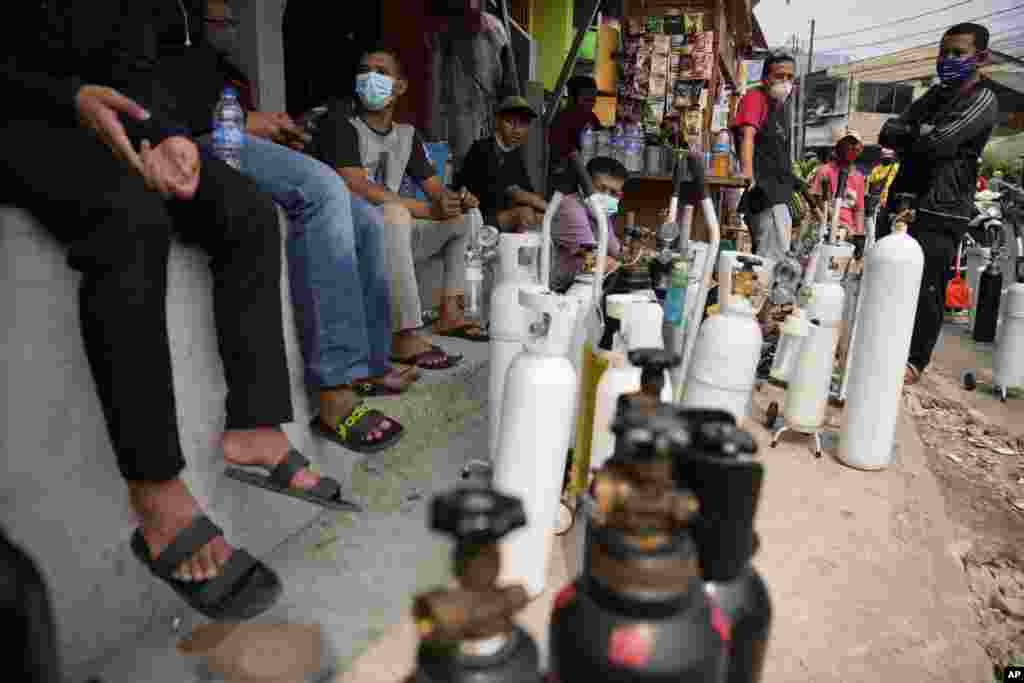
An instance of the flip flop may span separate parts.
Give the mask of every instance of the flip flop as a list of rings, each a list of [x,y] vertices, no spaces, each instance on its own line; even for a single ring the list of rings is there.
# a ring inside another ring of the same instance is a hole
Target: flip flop
[[[363,403],[359,403],[346,418],[339,420],[335,429],[330,429],[317,415],[310,423],[314,432],[352,451],[365,454],[377,453],[393,446],[404,436],[404,427],[395,420],[374,409],[370,409]],[[383,432],[383,437],[376,440],[367,440],[369,433],[375,431]],[[381,430],[380,425],[386,419],[392,426]]]
[[[481,329],[479,325],[471,323],[464,325],[441,332],[433,332],[438,336],[455,338],[475,342],[489,342],[490,338],[488,334]],[[472,334],[471,330],[480,330],[480,334]]]
[[[377,377],[361,379],[352,382],[351,387],[355,393],[364,398],[400,395],[408,390],[415,379],[406,380],[402,378],[406,376],[412,377],[408,372],[404,373],[393,371],[386,375]]]
[[[452,368],[458,365],[464,357],[460,354],[448,354],[438,346],[432,345],[430,350],[424,351],[407,358],[391,357],[392,362],[400,363],[410,365],[427,370],[444,370]]]
[[[191,607],[208,618],[220,621],[228,620],[237,621],[248,620],[265,612],[276,603],[282,591],[280,579],[274,571],[242,549],[234,549],[217,577],[202,582],[182,581],[175,578],[174,573],[183,562],[190,559],[203,547],[216,538],[223,535],[223,531],[205,515],[200,515],[185,529],[154,559],[140,529],[136,529],[131,538],[130,545],[134,555],[151,573],[169,586]]]
[[[291,486],[295,474],[309,466],[310,461],[296,450],[292,449],[281,463],[272,468],[263,466],[228,466],[225,471],[225,475],[240,482],[299,499],[329,509],[350,512],[359,512],[363,510],[358,504],[344,500],[341,496],[341,485],[330,477],[320,476],[317,484],[308,490]],[[270,472],[267,476],[256,471]]]

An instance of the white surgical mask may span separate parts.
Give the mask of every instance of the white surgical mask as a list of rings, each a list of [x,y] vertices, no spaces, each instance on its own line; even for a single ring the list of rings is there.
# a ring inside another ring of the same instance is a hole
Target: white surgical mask
[[[791,95],[793,88],[793,83],[788,81],[783,81],[772,84],[769,89],[770,94],[775,100],[784,101]]]
[[[357,74],[356,83],[356,92],[364,107],[371,111],[379,111],[385,108],[393,93],[394,79],[386,75],[373,72]]]
[[[603,193],[595,194],[595,198],[598,204],[605,212],[608,217],[613,217],[618,213],[619,207],[619,199],[611,195]]]

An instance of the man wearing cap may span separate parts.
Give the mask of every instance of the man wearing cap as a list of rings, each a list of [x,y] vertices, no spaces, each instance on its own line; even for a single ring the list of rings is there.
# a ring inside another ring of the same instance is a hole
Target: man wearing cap
[[[855,246],[855,258],[860,258],[863,251],[865,241],[864,230],[864,209],[865,179],[854,163],[863,150],[862,138],[856,131],[847,129],[839,133],[833,156],[829,161],[819,166],[811,183],[810,193],[815,196],[824,197],[830,208],[835,199],[841,176],[845,175],[845,185],[840,202],[838,225],[846,234]]]
[[[456,178],[456,186],[464,187],[478,198],[485,224],[495,226],[502,232],[517,232],[541,222],[547,205],[543,198],[535,193],[526,167],[522,148],[528,139],[530,125],[537,115],[524,97],[512,96],[504,99],[496,110],[495,135],[474,142]]]

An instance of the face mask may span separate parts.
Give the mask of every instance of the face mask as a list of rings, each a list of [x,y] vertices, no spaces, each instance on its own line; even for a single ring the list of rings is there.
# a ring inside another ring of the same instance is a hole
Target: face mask
[[[385,108],[393,92],[394,79],[383,74],[372,72],[357,75],[356,84],[356,92],[364,107],[371,111],[378,111]]]
[[[843,154],[843,159],[847,162],[853,162],[857,159],[859,155],[855,149],[844,150],[846,151]]]
[[[882,159],[879,163],[883,166],[887,166],[892,165],[893,161],[892,159]]]
[[[769,89],[770,95],[775,99],[781,101],[785,101],[790,95],[793,89],[793,82],[782,81],[784,82],[777,82],[771,85]]]
[[[973,76],[976,69],[976,59],[974,56],[961,58],[940,57],[937,62],[937,72],[941,82],[945,85],[956,85],[964,82]]]
[[[617,214],[619,209],[619,199],[611,195],[602,193],[596,195],[597,202],[604,210],[607,216],[611,217]]]

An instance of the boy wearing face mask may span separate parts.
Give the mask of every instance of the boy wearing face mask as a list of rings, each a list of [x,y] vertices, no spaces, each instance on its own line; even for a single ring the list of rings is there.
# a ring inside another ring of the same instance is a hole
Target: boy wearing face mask
[[[981,25],[966,23],[956,25],[946,31],[941,41],[936,66],[940,84],[931,88],[898,118],[887,121],[880,134],[880,143],[897,151],[901,159],[901,166],[891,188],[892,195],[908,193],[916,196],[916,217],[908,232],[922,247],[925,260],[912,341],[905,376],[905,384],[915,384],[929,363],[943,323],[945,294],[958,245],[967,229],[972,212],[978,169],[977,161],[998,120],[997,98],[978,70],[988,62],[989,31]],[[880,230],[889,231],[889,225],[879,225]]]
[[[766,59],[762,85],[747,92],[740,100],[732,128],[741,164],[741,173],[754,182],[742,201],[741,211],[747,214],[755,254],[778,261],[789,251],[792,231],[792,219],[788,206],[794,190],[802,185],[792,170],[789,129],[785,114],[785,102],[792,93],[795,63],[791,55],[775,54]]]
[[[846,172],[845,189],[840,203],[839,226],[845,231],[848,240],[855,245],[855,258],[860,258],[865,243],[864,220],[865,179],[854,163],[864,149],[860,136],[856,131],[846,130],[836,145],[834,157],[817,168],[809,191],[812,196],[823,198],[829,206],[834,202],[836,189],[843,171]]]
[[[464,188],[455,193],[447,188],[428,159],[423,139],[413,126],[394,122],[396,103],[409,87],[397,55],[390,48],[373,48],[362,56],[355,86],[358,101],[354,117],[338,109],[327,113],[318,128],[315,144],[322,159],[336,169],[354,195],[366,201],[353,203],[356,221],[371,221],[384,236],[387,268],[391,278],[392,359],[432,371],[454,367],[462,357],[448,354],[418,332],[423,326],[423,306],[414,264],[440,254],[444,263],[444,279],[439,320],[433,325],[434,334],[484,342],[490,339],[482,329],[464,318],[462,300],[464,291],[466,246],[474,224],[482,225],[476,197]],[[430,200],[426,202],[398,194],[404,177],[408,176],[419,184]]]
[[[550,286],[553,291],[560,292],[569,288],[582,268],[586,251],[597,246],[597,241],[593,227],[594,221],[581,193],[575,193],[564,197],[552,221],[551,237],[555,247],[555,251],[551,266],[551,279]],[[617,213],[624,185],[628,177],[628,170],[618,161],[608,157],[596,157],[588,162],[587,169],[611,225],[614,217]],[[614,232],[610,230],[608,238],[608,261],[606,265],[606,273],[618,266],[616,259],[621,251],[620,243]]]
[[[523,146],[527,141],[530,125],[537,115],[524,97],[512,96],[505,99],[496,110],[495,136],[475,141],[464,161],[456,180],[456,186],[465,187],[480,200],[480,207],[485,224],[497,227],[502,232],[519,232],[528,227],[541,224],[547,205],[543,198],[534,192],[523,156]]]

